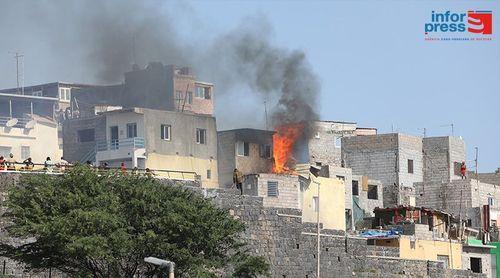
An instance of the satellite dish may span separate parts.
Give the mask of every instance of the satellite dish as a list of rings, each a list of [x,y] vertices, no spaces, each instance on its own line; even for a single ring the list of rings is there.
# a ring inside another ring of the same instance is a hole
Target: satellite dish
[[[25,127],[26,129],[30,129],[34,128],[37,122],[34,120],[30,120],[30,121],[26,123]]]
[[[18,123],[18,119],[17,118],[13,118],[11,119],[6,122],[6,126],[8,127],[12,127],[16,125]]]

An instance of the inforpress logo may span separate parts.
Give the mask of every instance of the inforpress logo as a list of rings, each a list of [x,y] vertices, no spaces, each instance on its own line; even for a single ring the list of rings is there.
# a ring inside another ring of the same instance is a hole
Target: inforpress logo
[[[492,11],[468,11],[465,13],[457,13],[449,11],[441,12],[432,11],[430,22],[425,23],[424,27],[426,38],[426,40],[491,40],[493,25],[493,16]]]
[[[472,33],[478,33],[488,35],[492,34],[493,19],[491,11],[468,11],[468,25],[469,23],[468,31]]]

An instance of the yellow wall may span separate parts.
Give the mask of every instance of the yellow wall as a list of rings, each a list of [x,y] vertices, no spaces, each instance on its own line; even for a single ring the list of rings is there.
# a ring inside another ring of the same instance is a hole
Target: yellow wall
[[[214,188],[218,187],[218,179],[217,164],[216,160],[195,158],[196,157],[189,157],[173,155],[163,155],[155,153],[148,153],[146,161],[146,167],[152,169],[157,169],[159,170],[164,169],[182,171],[192,171],[201,176],[202,187],[209,188]],[[167,173],[156,171],[155,174],[159,177],[175,178],[180,179],[186,179],[191,180],[195,178],[191,175],[186,175],[171,173]],[[211,178],[207,180],[207,170],[211,169]]]
[[[10,147],[16,161],[21,162],[28,157],[21,157],[21,146],[28,146],[30,150],[29,156],[31,157],[34,163],[45,163],[46,157],[50,157],[53,162],[57,163],[60,159],[62,155],[62,149],[59,148],[58,135],[57,127],[55,123],[46,123],[38,122],[33,129],[16,128],[0,127],[0,146],[5,147]],[[7,160],[8,157],[8,153],[1,153]],[[17,165],[16,167],[21,167],[21,165]]]
[[[314,211],[313,204],[313,197],[318,196],[318,182],[320,185],[320,194],[319,198],[320,212],[320,222],[323,223],[323,228],[326,229],[346,230],[345,221],[345,197],[344,199],[345,189],[343,184],[339,179],[333,178],[315,177],[311,175],[312,180],[308,187],[303,189],[302,196],[302,221],[316,223],[317,221],[317,212]]]
[[[404,236],[399,237],[400,258],[411,259],[437,261],[437,256],[448,256],[449,267],[455,269],[462,269],[462,244],[453,242],[445,241],[422,240],[416,239],[414,248],[413,249],[410,243],[410,237]],[[383,246],[397,246],[398,239],[388,240],[388,241],[381,239],[376,241],[376,245]]]

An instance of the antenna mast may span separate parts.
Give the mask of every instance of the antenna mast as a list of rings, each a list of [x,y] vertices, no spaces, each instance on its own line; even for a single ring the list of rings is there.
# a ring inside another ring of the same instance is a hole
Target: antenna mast
[[[24,94],[24,74],[22,74],[23,81],[22,84],[22,88],[21,88],[20,87],[20,83],[19,62],[19,58],[24,58],[24,55],[20,54],[19,52],[15,52],[15,56],[14,57],[16,60],[16,72],[17,94],[19,94],[21,92]],[[23,66],[22,70],[24,73],[24,66]],[[23,61],[21,61],[22,63],[24,65]],[[20,92],[20,88],[21,90]]]
[[[267,106],[267,102],[265,99],[264,101],[265,117],[266,126],[266,130],[268,130],[268,121]]]

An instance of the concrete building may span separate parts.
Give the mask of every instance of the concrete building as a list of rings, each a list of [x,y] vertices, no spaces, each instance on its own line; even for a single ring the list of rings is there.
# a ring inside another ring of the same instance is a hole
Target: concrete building
[[[17,162],[21,162],[26,158],[31,157],[35,163],[43,163],[48,156],[54,161],[59,160],[62,154],[62,136],[60,136],[55,110],[58,104],[58,99],[53,97],[49,97],[0,93],[0,154],[6,158],[12,153]]]
[[[465,160],[465,144],[462,139],[454,137],[429,137],[423,138],[415,136],[396,133],[392,134],[386,134],[350,137],[343,138],[342,155],[347,167],[351,167],[354,175],[365,175],[381,181],[384,187],[384,206],[391,206],[400,204],[415,205],[415,192],[414,187],[415,183],[441,183],[460,179],[460,164]]]
[[[308,173],[302,173],[298,175],[270,174],[256,174],[246,176],[243,185],[245,195],[263,197],[263,204],[265,207],[286,208],[301,209],[302,214],[301,217],[303,223],[317,223],[318,219],[318,208],[319,210],[319,219],[323,229],[341,230],[346,231],[345,206],[345,199],[344,184],[337,178],[316,177]]]
[[[149,168],[157,170],[155,174],[184,179],[188,172],[194,172],[199,176],[204,187],[218,187],[217,152],[217,139],[215,118],[211,116],[137,108],[129,108],[102,113],[91,118],[71,119],[65,122],[63,131],[64,135],[64,156],[71,161],[94,161],[98,164],[106,162],[111,167],[118,167],[123,161],[128,168],[137,167],[141,169]]]
[[[236,167],[243,175],[266,173],[272,173],[273,161],[273,131],[246,128],[242,129],[237,129],[217,132],[218,144],[218,162],[219,182],[221,187],[229,187],[233,186],[233,172]]]
[[[54,82],[48,83],[35,85],[21,88],[9,88],[0,90],[0,94],[20,95],[24,96],[41,97],[46,97],[56,99],[54,109],[59,117],[59,114],[64,114],[67,108],[70,108],[71,104],[70,102],[72,94],[74,91],[85,88],[98,87],[95,85],[74,83],[62,82]]]
[[[315,135],[308,141],[309,163],[315,164],[316,163],[320,163],[324,165],[338,166],[338,167],[342,166],[341,151],[341,139],[345,137],[364,135],[372,135],[377,134],[377,130],[374,128],[359,128],[356,123],[352,122],[330,121],[316,121],[314,123]]]
[[[353,225],[355,228],[357,224],[365,218],[370,217],[374,217],[374,209],[383,207],[383,186],[381,182],[377,180],[370,179],[366,176],[353,175],[352,178],[351,185],[352,199]]]
[[[403,200],[408,199],[401,193],[409,191],[411,195],[414,182],[423,182],[423,170],[422,139],[419,137],[397,133],[392,134],[386,134],[346,137],[342,138],[342,156],[345,162],[345,167],[352,168],[352,173],[356,175],[364,175],[382,182],[384,189],[384,206],[391,206],[403,203]]]
[[[123,84],[83,88],[75,92],[72,96],[74,103],[75,114],[77,114],[81,117],[88,117],[96,114],[95,108],[102,105],[113,106],[120,106],[126,108],[136,107],[170,111],[186,112],[199,114],[214,115],[214,85],[206,82],[198,81],[190,68],[171,65],[164,66],[161,62],[149,63],[143,70],[136,67],[130,72],[125,73],[125,79]]]
[[[466,153],[465,142],[461,139],[454,137],[447,136],[445,137],[429,137],[423,138],[423,149],[424,177],[423,182],[429,183],[438,182],[449,182],[453,180],[461,179],[460,169],[461,163],[466,161]]]
[[[500,199],[500,189],[495,185],[484,183],[471,179],[465,179],[463,180],[455,180],[444,183],[439,182],[431,183],[419,183],[415,184],[416,194],[416,202],[418,206],[425,206],[448,211],[457,217],[462,217],[462,219],[470,219],[468,226],[475,227],[482,227],[481,215],[480,211],[484,205],[490,205],[490,209],[495,210],[499,210],[500,208],[496,201]]]

